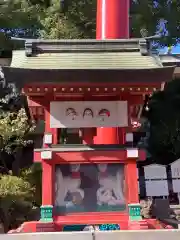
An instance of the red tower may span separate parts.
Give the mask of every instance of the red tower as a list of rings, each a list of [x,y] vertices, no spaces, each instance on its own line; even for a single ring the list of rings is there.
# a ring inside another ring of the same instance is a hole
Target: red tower
[[[96,38],[99,39],[124,39],[129,38],[129,0],[97,0],[97,19],[96,34]]]
[[[96,39],[100,40],[111,39],[124,39],[129,38],[129,0],[97,0],[97,8],[96,35]],[[95,143],[104,144],[116,144],[121,143],[122,145],[125,141],[125,140],[124,136],[125,132],[123,128],[120,129],[116,128],[98,128],[97,131],[97,136],[95,139]]]
[[[138,192],[137,172],[136,161],[145,160],[145,151],[134,146],[131,122],[133,112],[137,118],[137,106],[142,104],[144,94],[149,94],[161,88],[161,83],[172,79],[174,67],[163,67],[159,58],[151,53],[151,43],[146,39],[129,39],[129,2],[125,0],[98,0],[97,15],[97,40],[26,40],[25,50],[14,51],[11,66],[3,68],[6,79],[10,82],[14,82],[21,87],[28,98],[29,105],[32,115],[45,120],[44,145],[34,150],[34,161],[42,163],[42,197],[41,218],[39,222],[33,222],[25,223],[22,228],[24,232],[33,231],[60,231],[70,225],[76,225],[80,226],[106,224],[118,224],[121,229],[131,229],[132,225],[136,223],[136,227],[141,228],[141,219]]]

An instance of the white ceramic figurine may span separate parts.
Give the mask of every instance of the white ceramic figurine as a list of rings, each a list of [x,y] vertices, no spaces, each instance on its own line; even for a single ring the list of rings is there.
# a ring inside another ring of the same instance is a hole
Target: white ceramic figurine
[[[104,205],[102,204],[113,205],[119,205],[124,203],[123,184],[123,174],[119,171],[118,170],[115,176],[107,174],[107,164],[98,164],[99,174],[99,181],[100,187],[97,191],[97,195],[98,205]]]

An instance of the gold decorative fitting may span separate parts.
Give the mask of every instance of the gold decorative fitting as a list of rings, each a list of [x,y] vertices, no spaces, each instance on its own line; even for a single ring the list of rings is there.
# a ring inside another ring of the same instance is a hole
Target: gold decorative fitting
[[[82,91],[82,88],[79,88],[79,91]]]
[[[43,89],[47,92],[48,90],[48,88]]]
[[[96,88],[96,91],[99,91],[99,88]]]
[[[53,88],[53,90],[55,93],[57,89],[55,88]]]
[[[70,91],[73,91],[75,89],[71,88],[70,87]]]
[[[28,91],[31,92],[32,92],[32,88],[29,88]]]

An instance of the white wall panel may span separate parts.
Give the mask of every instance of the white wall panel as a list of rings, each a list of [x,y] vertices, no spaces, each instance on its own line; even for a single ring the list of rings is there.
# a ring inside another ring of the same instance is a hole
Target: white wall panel
[[[146,179],[165,179],[167,178],[166,167],[161,165],[155,164],[151,164],[153,165],[148,165],[144,167],[145,180]]]
[[[159,180],[155,181],[146,181],[146,195],[149,196],[167,196],[169,195],[168,184],[167,180]]]

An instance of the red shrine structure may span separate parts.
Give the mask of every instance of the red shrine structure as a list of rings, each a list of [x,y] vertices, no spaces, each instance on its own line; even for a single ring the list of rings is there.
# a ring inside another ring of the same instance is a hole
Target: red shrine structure
[[[141,229],[146,223],[141,219],[137,178],[137,161],[142,161],[146,159],[144,149],[139,149],[133,145],[133,131],[132,122],[136,120],[144,100],[144,96],[162,88],[164,83],[171,80],[175,67],[164,67],[158,57],[151,52],[151,43],[149,39],[129,39],[129,0],[97,0],[97,40],[27,40],[25,44],[25,50],[14,51],[11,66],[3,68],[6,79],[11,82],[15,82],[22,89],[28,100],[32,115],[36,120],[40,118],[45,120],[44,142],[42,148],[34,149],[34,162],[42,163],[42,197],[41,218],[39,222],[28,222],[23,224],[22,231],[61,231],[69,226],[80,226],[104,224],[118,224],[121,229]]]

